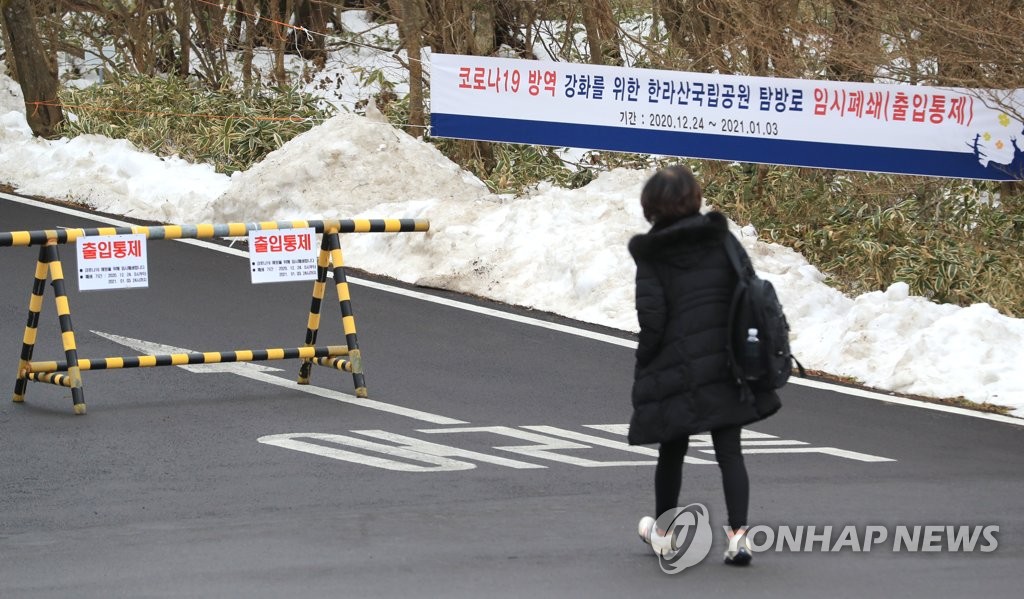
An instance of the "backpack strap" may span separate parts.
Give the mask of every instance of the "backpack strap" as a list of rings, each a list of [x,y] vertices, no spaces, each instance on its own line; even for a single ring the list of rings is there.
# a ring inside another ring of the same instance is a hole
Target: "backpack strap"
[[[733,293],[729,307],[726,340],[726,348],[730,370],[732,375],[744,394],[749,392],[748,387],[742,376],[742,372],[736,361],[736,353],[733,341],[732,334],[736,326],[735,322],[740,300],[742,296],[739,287],[743,284],[746,274],[742,266],[737,249],[734,244],[737,242],[730,232],[724,243],[730,262],[738,275],[737,287]]]
[[[740,288],[748,285],[750,280],[756,275],[752,268],[745,269],[739,253],[743,251],[739,241],[729,232],[725,241],[725,247],[729,260],[738,276],[737,288],[734,292],[730,305],[726,339],[726,347],[731,374],[740,390],[740,403],[751,404],[756,401],[755,395],[747,381],[744,380],[741,369],[735,358],[736,354],[732,333],[736,327],[736,316],[742,296],[748,291],[741,292]]]
[[[799,375],[800,377],[805,378],[807,376],[805,368],[802,365],[797,359],[797,358],[790,353],[790,357],[798,369]]]
[[[739,251],[742,247],[734,236],[730,235],[725,241],[725,245],[729,260],[741,279],[751,277],[753,273],[743,268],[739,255]],[[738,308],[739,295],[734,293],[730,307],[728,329],[731,333],[735,326],[735,315]],[[743,387],[745,392],[750,392],[748,387],[742,379],[738,365],[731,363],[731,368],[734,376]],[[800,377],[806,378],[806,370],[796,357],[791,354],[789,356],[797,367]],[[734,351],[731,335],[727,335],[727,349],[732,363]]]
[[[751,274],[748,270],[744,268],[743,264],[740,258],[739,251],[743,248],[739,244],[739,242],[730,232],[725,240],[725,248],[730,261],[737,274],[742,278],[748,278]]]

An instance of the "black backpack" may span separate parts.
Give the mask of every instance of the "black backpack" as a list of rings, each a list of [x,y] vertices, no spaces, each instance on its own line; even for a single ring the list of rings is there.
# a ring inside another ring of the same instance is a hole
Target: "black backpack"
[[[754,391],[774,390],[786,385],[795,362],[801,376],[807,376],[804,367],[791,355],[789,341],[789,326],[773,285],[768,281],[757,277],[753,270],[743,268],[739,253],[742,249],[737,240],[727,238],[725,244],[729,259],[738,275],[738,282],[731,301],[729,317],[727,347],[732,372],[738,383]]]

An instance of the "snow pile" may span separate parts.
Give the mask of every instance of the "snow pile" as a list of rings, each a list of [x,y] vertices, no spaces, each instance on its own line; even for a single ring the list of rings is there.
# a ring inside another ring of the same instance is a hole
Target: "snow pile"
[[[529,196],[514,198],[492,196],[490,200],[410,206],[407,215],[431,219],[431,232],[426,235],[377,236],[352,236],[344,241],[353,266],[423,285],[492,298],[513,304],[561,314],[580,320],[633,331],[637,325],[633,302],[634,265],[625,247],[629,237],[646,228],[636,197],[648,173],[622,170],[605,173],[583,189],[567,190],[544,185]],[[392,206],[392,210],[402,210],[404,206]]]
[[[206,220],[212,216],[210,203],[215,193],[227,187],[228,178],[215,172],[213,166],[192,164],[179,158],[164,159],[139,151],[130,142],[93,135],[85,135],[69,140],[65,139],[49,142],[37,139],[26,139],[16,147],[0,147],[0,179],[15,185],[20,193],[86,203],[104,211],[111,211],[111,206],[117,206],[116,213],[147,220],[174,222],[187,214],[187,220]]]
[[[26,122],[22,105],[21,110],[0,114],[0,180],[17,188],[20,193],[86,203],[101,210],[143,219],[170,222],[178,221],[184,214],[188,220],[212,218],[211,201],[227,187],[229,179],[209,165],[196,165],[176,157],[164,159],[138,150],[130,142],[93,135],[50,141],[34,138]],[[0,99],[9,95],[9,89],[19,87],[9,78],[0,74]]]
[[[966,308],[948,304],[935,304],[923,298],[909,295],[906,283],[895,283],[887,289],[826,303],[822,298],[808,297],[787,303],[787,311],[793,327],[793,351],[807,366],[834,374],[852,377],[870,386],[906,394],[945,398],[964,397],[973,401],[1016,407],[1016,415],[1024,415],[1024,320],[1006,317],[986,304],[976,304]]]
[[[6,75],[6,64],[0,60],[0,118],[10,112],[19,112],[24,115],[24,98],[19,85],[12,79]],[[0,136],[4,133],[0,128]]]
[[[0,147],[23,140],[31,136],[31,132],[25,119],[25,113],[24,98],[20,86],[12,79],[6,75],[6,64],[0,59]]]
[[[380,204],[425,200],[464,201],[490,195],[485,185],[442,155],[437,149],[410,136],[385,123],[378,123],[351,113],[342,113],[292,139],[248,170],[234,175],[229,186],[217,201],[216,218],[223,221],[283,220],[325,218],[347,218]]]

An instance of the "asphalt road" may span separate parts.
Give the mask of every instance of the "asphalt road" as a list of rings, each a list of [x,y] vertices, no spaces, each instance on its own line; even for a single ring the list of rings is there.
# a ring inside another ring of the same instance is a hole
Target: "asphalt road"
[[[701,444],[691,447],[681,502],[707,505],[716,537],[708,559],[680,574],[668,575],[635,533],[637,519],[653,511],[652,456],[623,446],[632,362],[628,335],[581,327],[624,340],[618,343],[493,316],[365,284],[353,284],[352,300],[371,401],[355,399],[350,375],[317,367],[310,388],[295,387],[296,361],[249,364],[228,372],[191,372],[177,367],[83,372],[88,415],[74,416],[68,389],[32,383],[25,403],[0,402],[0,597],[667,597],[1020,597],[1019,569],[1024,560],[1024,427],[794,384],[783,389],[784,409],[751,429],[746,450],[752,487],[750,521],[767,527],[832,526],[835,534],[805,550],[761,551],[746,570],[723,565],[725,511],[718,470]],[[246,258],[182,242],[150,241],[148,289],[82,292],[69,280],[69,300],[81,358],[136,355],[141,341],[203,351],[299,346],[303,340],[312,286],[305,283],[251,285]],[[9,390],[13,390],[37,248],[0,248],[0,356],[6,356]],[[898,526],[999,526],[995,551],[893,551]],[[98,225],[79,216],[0,199],[0,231]],[[63,359],[52,289],[47,289],[35,359]],[[890,538],[865,550],[822,551],[848,525],[881,527]],[[320,342],[343,343],[334,291],[327,290]],[[575,323],[442,293],[414,291],[573,327]],[[66,273],[74,277],[74,246],[60,248]]]

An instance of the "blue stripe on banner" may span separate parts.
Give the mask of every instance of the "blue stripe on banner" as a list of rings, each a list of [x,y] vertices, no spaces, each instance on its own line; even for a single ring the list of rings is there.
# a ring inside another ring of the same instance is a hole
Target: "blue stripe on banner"
[[[470,116],[434,112],[431,116],[431,136],[442,137],[653,154],[718,160],[900,174],[991,180],[995,181],[1024,179],[1024,166],[1020,152],[1012,165],[992,164],[984,168],[972,153],[964,153],[851,145],[659,130]]]

